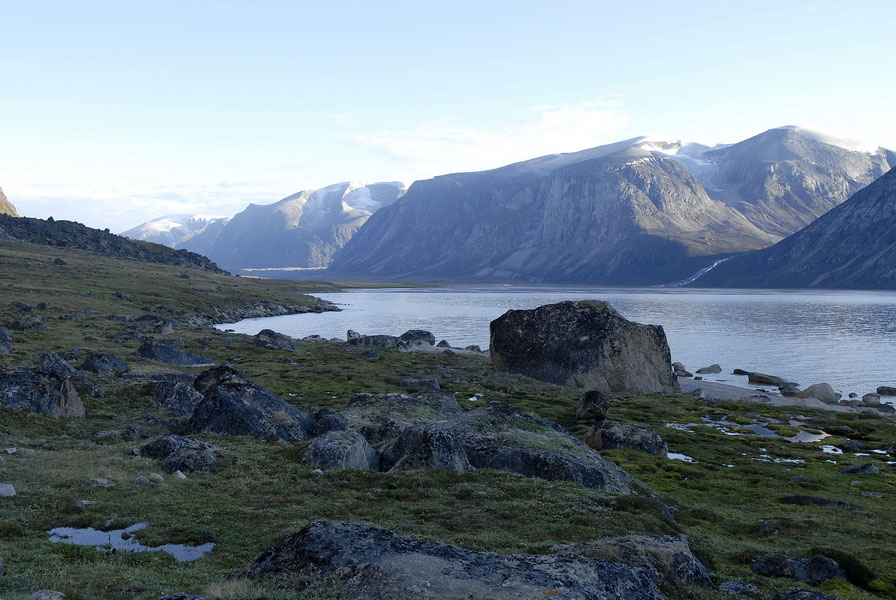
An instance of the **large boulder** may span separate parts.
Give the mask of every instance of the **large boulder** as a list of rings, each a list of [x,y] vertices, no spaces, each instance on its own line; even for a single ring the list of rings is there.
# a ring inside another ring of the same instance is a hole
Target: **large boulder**
[[[346,343],[351,346],[366,347],[375,347],[394,348],[398,347],[400,341],[398,337],[390,335],[363,335],[348,329]]]
[[[215,364],[212,360],[184,350],[171,343],[151,339],[144,342],[137,350],[137,356],[144,358],[177,366],[192,367],[207,367]]]
[[[348,426],[361,432],[368,441],[373,444],[397,438],[405,427],[417,425],[421,426],[462,414],[462,409],[452,394],[443,392],[430,392],[424,391],[411,396],[397,393],[379,394],[360,393],[353,396],[341,414],[345,419]]]
[[[619,449],[630,449],[665,457],[668,453],[667,443],[658,434],[643,426],[608,419],[596,423],[585,432],[584,439],[585,443],[596,450]]]
[[[362,522],[340,523],[322,521],[311,523],[298,533],[264,552],[242,575],[248,579],[265,581],[313,596],[337,589],[349,599],[423,598],[504,600],[524,598],[539,598],[611,600],[658,600],[666,598],[643,570],[608,561],[587,558],[568,552],[546,555],[508,555],[474,552],[453,545],[422,541]]]
[[[468,460],[463,441],[463,434],[448,427],[437,425],[429,425],[420,427],[410,427],[402,431],[398,438],[386,448],[381,460],[381,469],[388,471],[396,471],[410,469],[445,469],[457,472],[466,472],[474,468]]]
[[[845,572],[836,561],[826,557],[818,556],[809,558],[791,557],[781,554],[769,554],[758,556],[752,560],[749,566],[752,571],[760,575],[768,577],[779,577],[795,579],[799,580],[810,585],[815,585],[836,577],[846,577]]]
[[[254,346],[291,351],[295,351],[295,345],[293,339],[286,335],[274,331],[270,329],[262,329],[254,338]]]
[[[93,353],[80,366],[81,370],[92,372],[103,378],[117,376],[129,371],[129,368],[125,360],[112,354],[101,354]]]
[[[837,392],[827,383],[819,383],[810,386],[800,392],[796,393],[796,397],[801,398],[815,398],[825,403],[832,404],[836,404],[842,396]]]
[[[249,435],[262,440],[274,437],[289,442],[295,442],[307,439],[314,428],[314,422],[306,412],[289,404],[277,396],[245,378],[241,373],[225,365],[203,372],[197,378],[194,385],[204,398],[196,405],[188,424],[188,432],[209,431],[227,435]]]
[[[361,434],[353,430],[332,430],[315,439],[303,455],[303,459],[308,465],[325,469],[375,469],[379,461],[379,455]]]
[[[166,435],[143,446],[140,450],[141,456],[159,460],[163,469],[167,472],[172,473],[178,471],[211,471],[217,461],[217,448],[212,444],[175,435]]]
[[[571,302],[567,301],[530,310],[511,310],[490,323],[490,349],[492,363],[496,370],[520,373],[560,385],[575,385],[606,392],[675,393],[680,389],[672,372],[670,352],[662,326],[635,324],[625,319],[606,302],[592,301]]]
[[[184,382],[172,381],[160,381],[154,384],[153,390],[154,396],[159,405],[180,416],[187,416],[191,415],[198,403],[203,399],[203,395],[194,388]]]
[[[399,337],[399,342],[403,342],[408,348],[430,346],[434,346],[436,342],[434,336],[431,332],[424,330],[408,330]]]
[[[592,423],[606,419],[609,411],[609,407],[607,399],[600,391],[594,390],[587,390],[579,399],[576,414],[576,420],[580,423]]]
[[[621,537],[605,538],[597,541],[581,543],[575,546],[574,552],[590,558],[607,560],[645,569],[655,581],[660,582],[665,580],[680,584],[690,585],[694,584],[711,585],[711,579],[707,570],[691,552],[685,535],[652,537],[639,535],[629,535]]]
[[[66,375],[60,375],[54,372],[37,369],[21,368],[0,374],[0,403],[17,410],[26,410],[54,416],[71,417],[83,417],[85,413],[84,406],[71,378]]]

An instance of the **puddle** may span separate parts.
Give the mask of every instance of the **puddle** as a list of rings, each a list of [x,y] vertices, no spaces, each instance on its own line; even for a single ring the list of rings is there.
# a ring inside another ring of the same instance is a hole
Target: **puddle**
[[[714,420],[709,417],[705,416],[701,418],[701,423],[665,423],[665,427],[690,433],[694,433],[691,428],[702,425],[715,429],[724,435],[733,436],[747,435],[746,431],[732,431],[732,428],[740,428],[748,430],[753,434],[763,437],[781,439],[793,443],[810,443],[817,442],[831,436],[824,432],[814,433],[810,431],[801,431],[790,437],[783,437],[766,426],[773,423],[779,424],[782,422],[775,419],[770,419],[762,423],[758,423],[743,425],[725,420]],[[793,427],[806,426],[801,421],[791,420],[788,424]]]
[[[679,460],[690,463],[697,463],[697,460],[689,456],[683,454],[671,452],[667,454],[667,458],[673,460]]]
[[[843,453],[841,449],[831,445],[825,445],[821,447],[822,453],[827,454],[839,455]]]
[[[197,546],[189,546],[181,544],[167,544],[155,547],[142,545],[133,535],[134,532],[141,530],[148,526],[148,522],[141,522],[124,529],[111,530],[107,532],[90,528],[81,528],[59,527],[48,531],[49,542],[88,546],[92,546],[101,551],[107,551],[118,550],[132,552],[142,552],[161,551],[167,553],[180,562],[188,562],[200,558],[212,550],[215,544],[211,542]]]
[[[823,432],[817,433],[812,433],[808,431],[802,431],[794,436],[785,439],[789,442],[794,443],[808,443],[817,442],[829,437],[831,435]]]

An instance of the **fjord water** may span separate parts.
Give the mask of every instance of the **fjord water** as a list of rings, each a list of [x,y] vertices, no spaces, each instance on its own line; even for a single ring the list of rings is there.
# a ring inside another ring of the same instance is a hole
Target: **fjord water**
[[[896,292],[854,291],[705,290],[669,288],[621,289],[579,287],[479,286],[410,289],[368,289],[318,295],[340,306],[343,311],[254,319],[218,326],[253,335],[266,327],[297,338],[315,334],[344,339],[348,328],[366,334],[400,334],[409,329],[424,329],[460,348],[473,343],[485,349],[489,342],[489,322],[510,309],[527,309],[558,301],[596,299],[607,301],[627,319],[664,326],[674,361],[683,362],[690,371],[718,362],[723,368],[721,374],[705,376],[709,380],[747,386],[746,377],[730,375],[734,367],[786,377],[804,386],[826,381],[843,394],[873,392],[878,385],[896,385]]]

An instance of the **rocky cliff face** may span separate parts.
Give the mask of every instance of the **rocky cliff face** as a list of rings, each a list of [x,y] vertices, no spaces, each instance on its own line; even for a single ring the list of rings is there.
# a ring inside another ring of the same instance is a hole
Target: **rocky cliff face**
[[[842,204],[834,208],[807,227],[769,248],[735,256],[706,273],[691,284],[698,287],[859,288],[896,289],[896,169],[893,169]]]
[[[3,192],[1,187],[0,190],[0,215],[8,215],[13,217],[17,217],[19,216],[13,204],[9,202],[5,194]]]
[[[179,242],[180,247],[204,254],[228,269],[297,267],[304,268],[320,268],[328,266],[332,258],[375,211],[394,202],[404,191],[403,184],[396,182],[360,186],[345,182],[316,190],[303,191],[270,205],[251,205],[230,219],[219,219],[208,223],[202,231]]]
[[[711,196],[735,208],[762,231],[781,238],[801,229],[885,173],[896,164],[896,153],[879,148],[872,152],[853,147],[849,143],[796,127],[785,127],[770,130],[734,145],[704,152],[701,158],[709,167],[700,177]]]
[[[755,227],[736,211],[709,197],[689,170],[662,153],[639,147],[640,138],[572,154],[552,155],[490,171],[448,175],[414,183],[402,199],[372,216],[331,264],[331,277],[425,280],[450,279],[497,279],[542,282],[574,281],[600,283],[648,284],[682,279],[708,263],[707,255],[764,247],[775,240]]]

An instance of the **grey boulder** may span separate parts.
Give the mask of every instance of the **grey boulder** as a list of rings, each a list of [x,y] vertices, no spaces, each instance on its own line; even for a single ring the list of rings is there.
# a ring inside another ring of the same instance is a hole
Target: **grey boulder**
[[[574,385],[607,392],[656,393],[676,393],[679,389],[671,368],[670,350],[662,326],[636,324],[626,320],[605,301],[560,302],[531,310],[511,310],[490,323],[490,349],[492,364],[496,370],[519,373],[561,385]]]
[[[658,434],[643,426],[608,419],[596,423],[585,432],[584,439],[585,443],[596,450],[619,449],[630,449],[665,457],[668,453],[667,443]]]
[[[361,434],[352,429],[330,431],[313,440],[303,456],[303,460],[310,466],[326,469],[376,469],[379,459],[378,454]]]
[[[138,348],[137,353],[139,357],[177,366],[192,367],[207,367],[215,364],[212,360],[184,350],[171,343],[162,342],[157,340],[147,340]]]
[[[163,469],[170,474],[178,471],[212,471],[217,461],[217,448],[209,443],[174,435],[167,435],[143,446],[140,450],[141,456],[159,460]]]
[[[836,577],[845,577],[845,573],[837,562],[829,558],[820,556],[808,558],[791,557],[780,554],[770,554],[757,556],[750,563],[750,568],[754,573],[768,577],[779,577],[795,579],[799,580],[810,585],[815,585]]]
[[[295,344],[292,338],[286,335],[274,331],[270,329],[262,329],[254,338],[254,346],[291,351],[295,351]]]
[[[159,405],[180,416],[187,416],[191,415],[194,409],[203,398],[202,394],[186,383],[175,381],[160,381],[155,383],[153,389],[154,397]]]
[[[810,386],[795,395],[799,398],[815,398],[825,403],[832,404],[836,404],[839,400],[841,395],[833,390],[833,389],[828,383],[819,383]]]
[[[628,535],[623,537],[605,538],[597,541],[578,544],[573,548],[576,553],[586,557],[622,563],[630,566],[642,568],[658,583],[666,580],[687,585],[697,584],[702,585],[711,585],[711,579],[707,570],[692,553],[685,536],[666,536],[654,537],[638,535]]]

